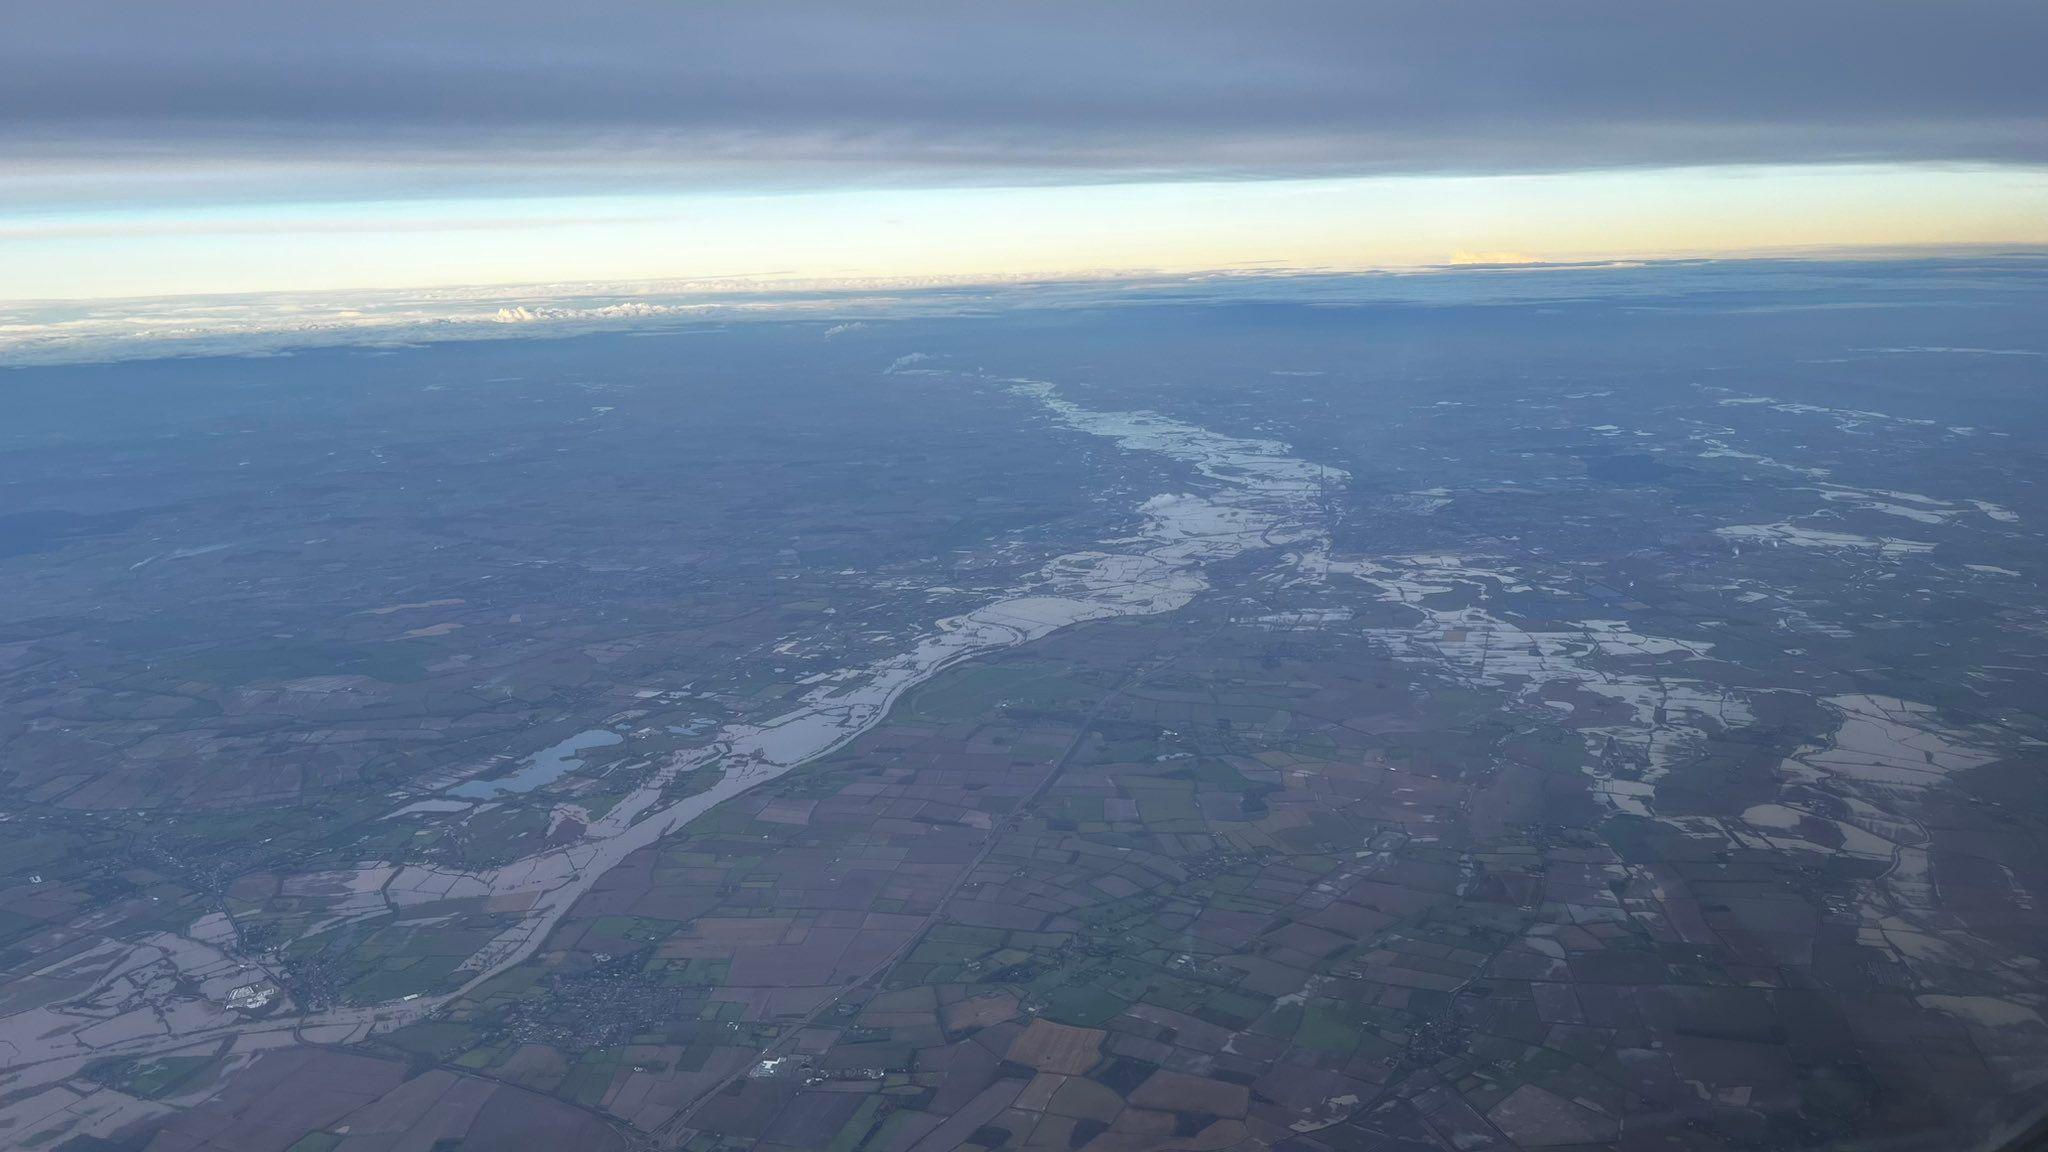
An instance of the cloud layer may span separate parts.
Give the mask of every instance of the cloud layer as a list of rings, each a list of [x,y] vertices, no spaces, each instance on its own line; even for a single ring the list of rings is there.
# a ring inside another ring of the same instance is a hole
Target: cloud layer
[[[401,194],[513,179],[537,189],[953,179],[1074,179],[1408,172],[1511,172],[1636,165],[1857,161],[2048,162],[2048,6],[2033,0],[1663,3],[1505,0],[1256,4],[1199,0],[1005,4],[622,2],[592,7],[514,0],[297,5],[261,0],[73,0],[21,8],[0,43],[0,200],[48,199],[134,173],[173,196],[184,181],[210,195],[258,170],[256,184],[372,183]]]

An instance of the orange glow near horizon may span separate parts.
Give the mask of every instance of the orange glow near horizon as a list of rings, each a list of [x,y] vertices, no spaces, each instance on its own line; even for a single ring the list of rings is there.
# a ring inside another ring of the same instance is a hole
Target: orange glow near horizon
[[[1169,183],[269,204],[0,215],[0,299],[39,299],[744,276],[801,279],[1019,277],[1067,274],[1234,269],[1305,270],[1748,254],[1801,249],[1999,244],[2048,246],[2048,170],[2023,167],[1905,166],[1785,166],[1741,168],[1649,169],[1514,176],[1438,176]]]

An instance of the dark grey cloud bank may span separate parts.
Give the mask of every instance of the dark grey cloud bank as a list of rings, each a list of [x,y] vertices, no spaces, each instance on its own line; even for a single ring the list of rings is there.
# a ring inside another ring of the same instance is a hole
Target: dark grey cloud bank
[[[1585,2],[1578,0],[1397,3],[1176,2],[869,4],[420,0],[307,4],[262,0],[69,0],[13,7],[0,40],[0,138],[16,187],[57,186],[83,166],[154,159],[167,171],[208,162],[394,162],[386,184],[454,179],[435,165],[519,168],[540,185],[670,180],[984,178],[1547,170],[1637,164],[1814,161],[2048,162],[2048,4],[2040,0]]]

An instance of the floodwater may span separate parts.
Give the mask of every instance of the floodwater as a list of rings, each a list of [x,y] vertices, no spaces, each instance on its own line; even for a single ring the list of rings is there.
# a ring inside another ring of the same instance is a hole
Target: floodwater
[[[483,780],[473,780],[449,789],[448,795],[482,799],[487,799],[505,793],[526,793],[549,783],[580,765],[582,753],[595,748],[619,744],[624,737],[604,729],[590,729],[573,735],[531,756],[526,765],[510,776]]]

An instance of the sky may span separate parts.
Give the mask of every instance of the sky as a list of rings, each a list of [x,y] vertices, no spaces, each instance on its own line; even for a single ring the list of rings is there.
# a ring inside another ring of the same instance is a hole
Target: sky
[[[595,7],[512,0],[298,5],[242,0],[70,0],[11,13],[0,59],[0,300],[663,278],[969,278],[1234,268],[1319,269],[1986,244],[2048,246],[2048,4],[1978,0],[1663,3],[1126,0],[1122,3],[816,3],[623,0]]]

